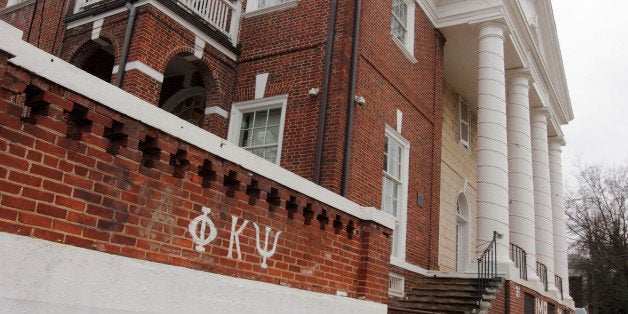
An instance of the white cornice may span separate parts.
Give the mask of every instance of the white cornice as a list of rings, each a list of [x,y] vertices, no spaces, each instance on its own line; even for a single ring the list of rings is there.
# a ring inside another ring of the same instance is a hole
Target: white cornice
[[[478,23],[484,21],[488,21],[502,18],[504,14],[503,6],[501,1],[491,0],[476,0],[450,1],[446,2],[435,0],[415,0],[425,13],[436,28],[442,28],[450,26],[471,23]]]

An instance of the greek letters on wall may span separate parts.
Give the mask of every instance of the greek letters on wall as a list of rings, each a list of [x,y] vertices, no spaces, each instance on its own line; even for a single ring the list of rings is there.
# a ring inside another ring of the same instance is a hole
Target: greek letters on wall
[[[205,246],[211,243],[217,236],[217,229],[209,216],[211,209],[203,206],[202,210],[203,214],[199,215],[190,222],[188,228],[193,240],[196,245],[195,250],[201,252],[205,252]],[[273,231],[270,227],[266,226],[264,228],[265,233],[263,241],[260,241],[260,227],[254,222],[252,222],[256,235],[256,249],[259,255],[262,257],[260,266],[265,269],[267,268],[267,260],[273,256],[276,250],[278,241],[281,231],[274,232],[274,240],[269,250],[269,242],[271,241]],[[237,228],[239,217],[232,215],[231,233],[229,239],[229,247],[227,257],[233,259],[233,250],[235,246],[238,261],[242,259],[239,237],[250,222],[244,218],[239,228]]]

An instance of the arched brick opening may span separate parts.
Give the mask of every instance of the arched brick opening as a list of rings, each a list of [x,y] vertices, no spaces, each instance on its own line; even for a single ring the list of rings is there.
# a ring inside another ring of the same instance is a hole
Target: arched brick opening
[[[91,40],[83,44],[76,52],[71,59],[70,63],[103,80],[108,82],[112,82],[112,74],[115,62],[114,50],[110,41],[103,38],[99,38],[95,40]]]
[[[185,52],[175,55],[169,62],[164,73],[164,79],[161,90],[159,103],[159,107],[170,112],[187,121],[199,126],[203,125],[204,120],[205,108],[209,105],[218,103],[220,99],[216,83],[210,70],[203,61],[190,53]]]

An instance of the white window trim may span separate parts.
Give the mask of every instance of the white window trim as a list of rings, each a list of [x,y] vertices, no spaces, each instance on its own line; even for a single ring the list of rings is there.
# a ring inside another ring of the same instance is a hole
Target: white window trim
[[[34,3],[36,1],[34,0],[9,0],[4,8],[0,9],[0,13],[8,13]]]
[[[417,63],[418,61],[414,56],[414,43],[415,21],[415,11],[416,5],[414,0],[404,0],[407,5],[407,32],[405,38],[405,42],[400,41],[397,37],[393,35],[391,29],[391,38],[395,44],[399,47],[404,55],[409,61],[413,63]],[[392,10],[391,13],[391,18],[393,18],[392,15]]]
[[[471,149],[470,145],[471,139],[471,113],[470,108],[467,102],[460,96],[459,96],[457,105],[458,109],[458,141],[465,149],[469,150]],[[464,122],[467,126],[467,140],[463,140],[462,127]],[[463,121],[462,117],[463,104],[466,108],[468,121]]]
[[[239,134],[241,127],[243,113],[267,109],[281,108],[281,113],[278,140],[277,156],[275,164],[280,164],[283,138],[285,116],[288,98],[288,94],[284,94],[276,96],[257,99],[233,103],[230,115],[229,129],[227,139],[228,141],[238,145],[239,138]],[[249,153],[254,154],[252,152],[246,151]]]
[[[471,237],[470,232],[470,211],[468,199],[466,194],[464,191],[460,191],[456,200],[456,206],[462,208],[462,215],[456,211],[456,227],[463,227],[457,231],[459,231],[459,235],[462,235],[462,238],[456,237],[456,264],[455,266],[456,272],[466,272],[469,263],[470,249],[471,246],[470,241]],[[464,242],[459,242],[459,240],[464,240]]]
[[[390,272],[392,273],[389,273],[389,284],[388,295],[393,296],[399,297],[403,297],[404,296],[405,284],[405,277],[401,275],[394,273]],[[398,287],[391,287],[391,282],[392,284],[394,280],[396,283],[400,283]]]
[[[258,9],[258,0],[248,0],[245,11],[242,16],[245,18],[257,16],[269,13],[274,12],[290,9],[295,7],[299,5],[300,0],[290,0],[279,4],[268,6],[264,8]]]
[[[394,257],[405,261],[406,255],[406,241],[407,219],[407,212],[408,186],[409,162],[410,142],[407,140],[391,126],[386,125],[385,132],[386,136],[397,142],[401,146],[403,151],[401,158],[402,165],[401,170],[401,175],[400,179],[401,183],[401,192],[398,201],[399,206],[398,211],[397,226],[399,226],[399,232],[396,234],[397,238],[392,241],[398,241],[398,255]],[[382,171],[382,175],[385,176],[384,171]]]

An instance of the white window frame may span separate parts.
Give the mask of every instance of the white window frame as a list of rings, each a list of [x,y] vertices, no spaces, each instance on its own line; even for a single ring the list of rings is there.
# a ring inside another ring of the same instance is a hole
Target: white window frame
[[[393,41],[401,50],[406,58],[413,63],[418,62],[414,55],[414,43],[415,21],[415,13],[416,7],[415,0],[401,0],[406,3],[407,9],[407,20],[406,31],[405,37],[403,42],[394,35],[392,31],[392,19],[395,18],[391,8],[391,37]]]
[[[394,273],[389,273],[389,284],[388,295],[398,297],[402,297],[404,296],[405,284],[405,277],[401,275]]]
[[[401,157],[400,177],[399,180],[401,186],[398,190],[396,224],[393,234],[392,246],[397,248],[397,252],[391,251],[391,258],[393,258],[405,261],[406,253],[406,241],[407,219],[408,180],[409,168],[409,162],[410,142],[407,140],[391,126],[386,125],[385,134],[386,138],[395,142],[402,148]],[[383,183],[384,177],[388,176],[385,171],[382,171],[382,196],[383,194]]]
[[[243,15],[244,18],[256,16],[278,11],[286,10],[298,6],[301,0],[286,0],[285,2],[271,5],[261,8],[259,8],[259,0],[248,0],[245,11]]]
[[[243,115],[245,113],[262,110],[281,108],[281,112],[278,139],[277,156],[275,164],[280,164],[284,129],[285,118],[288,96],[288,94],[285,94],[276,96],[257,99],[233,103],[232,106],[230,116],[229,128],[227,140],[239,146],[239,138]]]
[[[471,137],[471,112],[468,104],[463,98],[459,96],[458,103],[458,136],[459,143],[466,149],[470,149]],[[463,120],[463,111],[466,111],[466,115],[468,119],[467,121]],[[463,129],[464,124],[467,131],[464,135]]]
[[[7,7],[22,3],[30,0],[8,0],[6,6]]]
[[[469,205],[466,194],[462,191],[457,195],[456,206],[456,233],[455,238],[456,242],[455,261],[456,263],[455,268],[457,272],[466,272],[466,268],[469,261],[470,234],[469,229],[470,222],[469,213]]]

